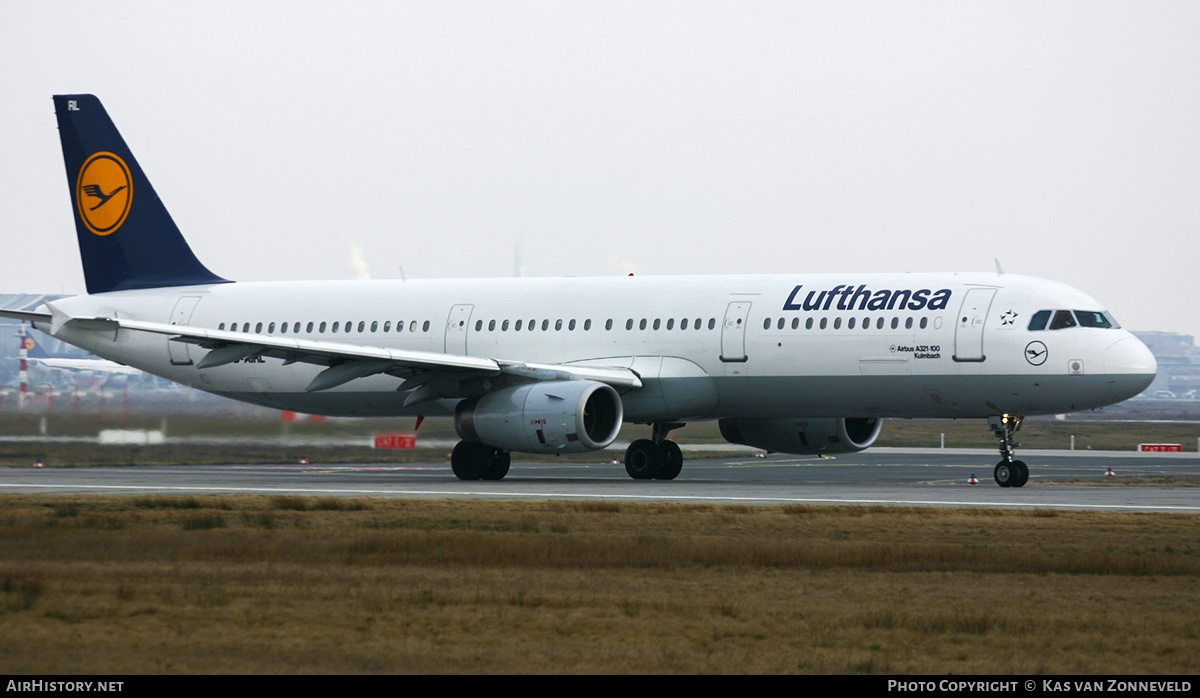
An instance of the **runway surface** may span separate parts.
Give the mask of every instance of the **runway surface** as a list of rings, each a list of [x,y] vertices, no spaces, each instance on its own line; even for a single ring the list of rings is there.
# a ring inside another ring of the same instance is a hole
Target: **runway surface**
[[[1145,476],[1200,478],[1200,455],[1100,452],[1022,451],[1021,457],[1030,467],[1029,485],[1016,489],[997,487],[990,476],[997,457],[994,451],[966,449],[872,449],[862,453],[826,458],[774,455],[759,459],[752,455],[687,461],[680,477],[672,482],[629,480],[622,466],[599,461],[593,464],[522,463],[515,460],[507,478],[498,482],[461,482],[454,477],[447,462],[346,465],[249,465],[11,469],[0,470],[0,493],[76,493],[166,495],[211,494],[484,498],[493,499],[572,499],[763,504],[818,504],[1041,508],[1200,513],[1200,487],[1118,486]],[[968,484],[973,473],[980,483]]]

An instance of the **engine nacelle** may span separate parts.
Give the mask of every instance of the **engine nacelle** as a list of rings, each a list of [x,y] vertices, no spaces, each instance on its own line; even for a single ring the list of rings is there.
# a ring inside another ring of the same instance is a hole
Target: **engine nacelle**
[[[455,410],[455,427],[462,440],[478,442],[501,450],[534,453],[578,453],[606,448],[616,439],[623,420],[623,407],[618,393],[611,387],[600,382],[583,380],[566,380],[528,384],[505,389],[461,402]]]
[[[727,441],[775,452],[794,454],[843,453],[862,451],[873,444],[881,431],[882,418],[818,418],[814,419],[784,418],[756,419],[728,418],[719,420],[720,431]]]

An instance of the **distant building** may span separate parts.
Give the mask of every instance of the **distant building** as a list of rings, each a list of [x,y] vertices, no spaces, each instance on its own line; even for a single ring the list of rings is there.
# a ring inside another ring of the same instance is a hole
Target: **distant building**
[[[1133,332],[1151,351],[1158,362],[1158,375],[1149,388],[1136,398],[1200,400],[1200,348],[1195,346],[1193,335],[1157,331]]]

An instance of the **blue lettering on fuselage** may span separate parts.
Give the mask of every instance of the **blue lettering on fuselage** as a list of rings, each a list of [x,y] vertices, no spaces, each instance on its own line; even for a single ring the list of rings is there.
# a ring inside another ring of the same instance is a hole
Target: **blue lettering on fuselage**
[[[861,284],[857,286],[839,284],[828,290],[811,290],[800,300],[802,285],[796,285],[783,305],[783,310],[801,310],[805,311],[828,310],[940,310],[945,309],[952,294],[950,289],[931,290],[927,289],[912,290],[908,289],[874,291]]]

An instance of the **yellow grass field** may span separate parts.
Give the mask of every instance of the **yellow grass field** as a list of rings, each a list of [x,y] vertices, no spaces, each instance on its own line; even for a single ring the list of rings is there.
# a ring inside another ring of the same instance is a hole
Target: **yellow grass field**
[[[1194,515],[828,507],[350,499],[285,497],[0,496],[0,672],[11,674],[120,673],[1028,673],[1080,674],[1195,673],[1200,667],[1200,547]]]

